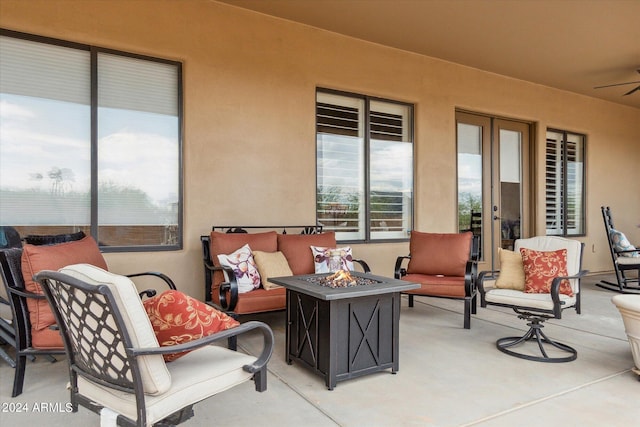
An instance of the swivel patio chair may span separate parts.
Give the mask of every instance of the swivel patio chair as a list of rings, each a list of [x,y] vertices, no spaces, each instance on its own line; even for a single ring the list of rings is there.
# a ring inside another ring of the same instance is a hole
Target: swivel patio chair
[[[60,326],[69,364],[71,402],[74,413],[81,405],[101,415],[101,421],[111,420],[121,425],[149,426],[178,424],[193,416],[193,404],[249,380],[254,380],[256,391],[265,391],[267,384],[267,363],[273,351],[273,333],[267,325],[261,322],[252,321],[183,344],[160,347],[153,328],[141,301],[137,298],[135,285],[126,277],[113,274],[93,266],[82,264],[64,267],[60,272],[42,271],[35,276],[43,289]],[[212,343],[255,330],[261,332],[263,339],[262,350],[258,356],[243,354]],[[174,362],[165,363],[163,355],[191,351]]]
[[[482,271],[478,278],[482,308],[492,305],[512,308],[518,314],[518,318],[527,322],[529,329],[523,336],[512,336],[498,339],[496,345],[499,350],[509,355],[533,361],[548,362],[568,362],[576,359],[577,351],[569,345],[552,340],[542,330],[544,321],[551,319],[561,319],[563,310],[574,308],[580,315],[580,279],[588,272],[581,269],[582,255],[584,244],[578,241],[552,236],[542,236],[525,239],[517,239],[514,243],[514,252],[501,250],[501,271]],[[516,279],[502,281],[499,277],[509,278],[518,276],[519,271],[522,284]],[[523,345],[532,340],[537,343],[537,347]]]
[[[602,288],[622,293],[633,293],[640,294],[640,285],[639,281],[640,273],[640,250],[636,250],[635,246],[631,245],[623,233],[615,229],[611,211],[609,207],[602,206],[601,208],[609,247],[617,282],[615,283],[605,280],[600,281],[596,285]],[[636,272],[635,276],[627,274],[635,270]]]

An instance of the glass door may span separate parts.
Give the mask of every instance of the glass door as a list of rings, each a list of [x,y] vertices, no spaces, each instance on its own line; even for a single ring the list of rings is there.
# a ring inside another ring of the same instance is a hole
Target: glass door
[[[480,238],[480,254],[484,269],[498,269],[497,247],[512,250],[515,239],[525,236],[529,219],[529,187],[528,183],[529,169],[529,125],[526,123],[461,112],[456,113],[457,130],[458,178],[458,231],[471,231]]]

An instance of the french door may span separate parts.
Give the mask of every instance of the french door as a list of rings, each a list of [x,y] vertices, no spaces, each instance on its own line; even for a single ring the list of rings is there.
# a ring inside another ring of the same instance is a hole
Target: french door
[[[461,112],[456,112],[457,135],[458,177],[458,221],[459,231],[471,231],[480,237],[480,247],[482,267],[486,269],[499,269],[498,247],[512,250],[515,239],[527,236],[530,229],[530,170],[529,161],[530,125],[519,121]]]

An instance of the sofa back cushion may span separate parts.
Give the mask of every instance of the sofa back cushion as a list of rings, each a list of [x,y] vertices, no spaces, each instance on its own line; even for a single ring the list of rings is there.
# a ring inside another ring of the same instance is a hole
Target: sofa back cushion
[[[315,274],[315,268],[314,257],[310,246],[332,247],[336,247],[335,231],[330,232],[315,234],[277,234],[277,241],[278,250],[284,254],[294,275],[305,274]]]
[[[410,241],[410,252],[411,258],[408,264],[407,271],[410,274],[443,275],[446,276],[464,276],[467,262],[470,258],[470,253],[473,234],[471,232],[461,233],[428,233],[412,231]]]
[[[218,255],[226,255],[231,254],[245,245],[249,245],[251,251],[276,252],[278,243],[276,231],[257,233],[225,233],[212,231],[210,235],[210,251],[213,264],[219,266]],[[217,289],[224,280],[224,274],[220,271],[215,271],[213,275],[213,283],[212,290],[214,301],[218,300]]]
[[[44,294],[39,284],[33,280],[33,276],[41,270],[57,270],[68,265],[82,263],[91,264],[106,270],[107,264],[99,249],[97,243],[90,235],[80,240],[52,245],[43,246],[27,244],[24,245],[22,255],[22,273],[27,291],[38,294]],[[27,303],[29,310],[32,333],[32,345],[37,348],[63,348],[63,343],[58,331],[48,328],[56,324],[55,319],[46,299],[38,299],[28,298]]]

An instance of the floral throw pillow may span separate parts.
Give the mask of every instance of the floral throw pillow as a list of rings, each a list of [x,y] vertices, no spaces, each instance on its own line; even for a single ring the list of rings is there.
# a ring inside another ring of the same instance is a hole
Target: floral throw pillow
[[[340,252],[341,266],[342,270],[350,271],[354,270],[352,251],[351,247],[333,248],[313,246],[310,246],[313,254],[316,274],[323,273],[330,273],[329,262],[332,252],[336,251]]]
[[[217,256],[221,266],[227,267],[233,270],[238,286],[238,293],[244,293],[249,292],[260,287],[261,279],[248,243],[231,254],[227,255],[221,254]]]
[[[525,248],[520,248],[522,258],[525,277],[525,292],[530,293],[550,293],[551,285],[554,278],[560,276],[567,276],[567,250],[563,249],[555,251],[538,251]],[[573,297],[573,291],[568,280],[563,280],[560,285],[559,292]]]
[[[143,301],[143,305],[148,315],[160,346],[168,346],[186,343],[239,325],[238,321],[208,305],[181,292],[174,290],[168,290],[156,296]],[[171,362],[183,356],[189,352],[182,352],[163,355],[166,362]]]
[[[610,232],[610,238],[615,250],[618,251],[631,251],[637,248],[633,245],[632,245],[623,233],[617,230],[613,229]],[[621,253],[620,256],[631,257],[640,257],[640,251],[631,252]]]

